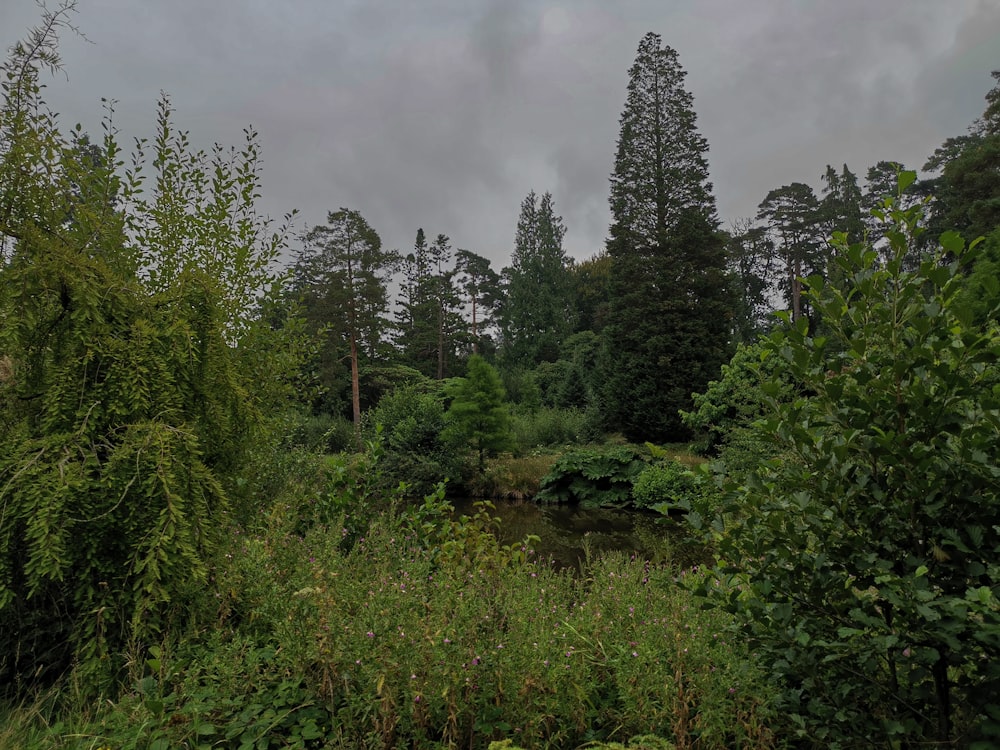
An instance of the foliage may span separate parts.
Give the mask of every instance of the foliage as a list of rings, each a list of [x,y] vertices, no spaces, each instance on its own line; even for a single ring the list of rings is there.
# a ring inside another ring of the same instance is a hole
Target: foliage
[[[359,432],[361,419],[360,372],[362,365],[378,362],[384,354],[383,334],[387,327],[388,283],[398,260],[398,252],[382,250],[380,236],[357,210],[343,208],[328,214],[327,224],[313,227],[304,237],[305,244],[296,261],[293,273],[293,288],[314,331],[321,331],[327,338],[326,359],[338,362],[343,358],[349,360],[353,423]]]
[[[294,357],[286,356],[285,341],[257,317],[258,302],[274,288],[272,262],[284,246],[284,230],[271,234],[270,222],[254,212],[259,170],[255,133],[248,130],[244,150],[191,152],[186,134],[174,131],[168,100],[161,100],[152,156],[152,190],[144,190],[147,142],[140,140],[130,168],[125,171],[109,118],[101,149],[90,148],[79,131],[66,137],[42,100],[39,67],[56,64],[56,36],[69,5],[45,17],[27,45],[16,45],[2,69],[3,106],[0,110],[0,234],[6,249],[0,269],[0,340],[6,372],[0,385],[0,647],[3,683],[23,688],[33,680],[50,680],[75,660],[88,690],[110,688],[126,662],[162,638],[173,621],[198,618],[196,609],[184,610],[205,586],[227,512],[228,492],[244,457],[264,439],[262,411],[284,397]]]
[[[990,321],[999,322],[997,312],[1000,307],[1000,226],[987,236],[979,247],[979,252],[972,269],[965,278],[956,304],[967,312],[974,324],[981,325],[988,325]]]
[[[356,444],[353,426],[350,422],[342,417],[323,413],[315,414],[304,414],[294,411],[290,416],[290,423],[282,445],[291,449],[301,449],[326,453],[336,453],[347,450],[353,450]]]
[[[466,377],[453,379],[448,385],[446,391],[451,400],[446,416],[449,425],[455,436],[472,445],[478,456],[478,467],[480,474],[485,468],[485,457],[512,447],[512,437],[510,431],[510,417],[501,380],[495,369],[480,356],[472,355],[468,360]]]
[[[742,593],[719,598],[742,619],[751,645],[771,667],[799,739],[808,745],[825,747],[932,742],[987,747],[997,742],[1000,686],[1000,566],[1000,472],[995,444],[1000,427],[999,341],[997,331],[963,323],[954,310],[961,283],[959,265],[971,257],[957,234],[942,235],[940,255],[907,272],[903,263],[920,234],[921,207],[902,209],[889,202],[881,212],[891,259],[881,266],[876,250],[835,237],[844,289],[811,278],[806,291],[828,334],[813,338],[802,320],[772,334],[762,345],[806,390],[792,401],[773,399],[774,415],[759,425],[759,434],[773,436],[785,457],[729,486],[722,513],[706,519],[692,512],[688,519],[712,528],[727,574]],[[915,176],[903,172],[901,188]]]
[[[459,312],[461,301],[455,279],[461,270],[467,290],[475,290],[474,302],[490,299],[490,273],[489,262],[465,250],[459,250],[461,264],[452,265],[452,247],[448,236],[441,234],[429,245],[422,228],[417,233],[413,251],[403,259],[404,279],[398,313],[396,343],[405,361],[426,375],[440,380],[451,374],[457,346],[466,337],[464,322]]]
[[[689,407],[691,392],[701,390],[728,358],[733,309],[723,241],[718,225],[706,158],[708,145],[697,129],[692,96],[684,87],[685,74],[673,49],[663,45],[658,35],[650,33],[641,40],[634,65],[631,69],[610,192],[612,222],[607,248],[610,259],[608,310],[602,335],[600,407],[609,428],[621,430],[628,439],[663,442],[687,438],[677,410]]]
[[[549,407],[541,407],[532,411],[517,409],[513,411],[511,421],[513,439],[518,451],[522,452],[541,447],[551,447],[586,442],[587,435],[587,413],[578,409],[564,409]]]
[[[494,324],[498,309],[503,301],[503,291],[501,287],[501,277],[491,267],[489,259],[467,250],[459,249],[456,253],[456,270],[459,275],[459,287],[468,295],[471,312],[471,327],[469,331],[469,339],[473,354],[486,354],[481,349],[485,346],[494,344],[488,338],[487,330]]]
[[[693,395],[693,410],[681,412],[684,421],[698,436],[697,448],[702,454],[718,456],[728,472],[741,472],[753,470],[763,461],[773,456],[773,441],[757,439],[753,423],[768,414],[773,402],[790,400],[795,393],[783,360],[760,342],[739,346],[730,363],[723,366],[721,379],[710,382],[704,393]]]
[[[591,563],[578,578],[534,560],[526,544],[499,545],[487,505],[471,517],[450,519],[438,496],[404,516],[383,516],[350,551],[338,546],[336,526],[316,526],[303,537],[285,536],[278,525],[264,536],[234,540],[234,564],[223,585],[239,593],[238,611],[256,614],[251,628],[215,637],[190,657],[165,655],[159,669],[117,710],[128,711],[128,725],[113,713],[104,717],[102,741],[131,748],[162,736],[172,747],[196,740],[195,727],[204,727],[204,739],[225,745],[227,732],[244,739],[259,735],[273,743],[311,736],[329,748],[458,747],[484,748],[505,736],[526,747],[559,748],[654,733],[679,746],[772,748],[770,691],[744,649],[726,637],[727,616],[703,609],[675,580],[678,573],[617,554]]]
[[[505,454],[489,460],[485,471],[466,480],[463,489],[471,497],[523,500],[534,498],[539,491],[541,480],[550,470],[556,458],[556,454],[532,452],[530,455],[516,456]]]
[[[954,230],[969,238],[988,235],[1000,226],[1000,123],[998,116],[998,103],[1000,99],[1000,71],[993,71],[991,75],[998,82],[986,95],[987,107],[984,113],[972,126],[968,134],[948,139],[928,160],[923,169],[938,175],[922,182],[923,189],[934,196],[928,224],[934,238],[944,230]]]
[[[617,446],[600,451],[585,449],[569,451],[560,457],[541,481],[541,487],[536,499],[546,503],[573,503],[585,507],[621,507],[629,504],[632,499],[632,485],[646,466],[640,454],[635,448],[627,446]]]
[[[504,270],[507,298],[502,308],[501,323],[503,334],[502,357],[505,362],[531,368],[541,362],[556,360],[561,344],[573,329],[572,289],[569,268],[571,261],[561,247],[565,230],[561,216],[556,215],[551,193],[546,193],[539,198],[532,190],[521,204],[511,265]]]
[[[705,491],[706,475],[693,470],[674,460],[667,459],[646,466],[636,478],[632,490],[633,501],[637,507],[652,509],[665,513],[679,509],[689,509],[695,505],[700,494]]]
[[[402,482],[406,484],[408,493],[419,498],[430,492],[442,480],[458,480],[462,477],[461,444],[454,432],[447,429],[446,413],[440,387],[430,392],[423,385],[411,385],[396,390],[382,398],[378,405],[364,415],[365,433],[370,440],[375,437],[377,427],[381,428],[384,452],[380,461],[386,487],[393,487]]]

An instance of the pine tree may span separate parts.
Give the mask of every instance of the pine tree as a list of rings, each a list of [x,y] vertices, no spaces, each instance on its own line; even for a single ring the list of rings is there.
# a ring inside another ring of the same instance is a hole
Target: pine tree
[[[487,331],[494,322],[494,317],[502,299],[501,278],[491,267],[489,259],[467,250],[459,249],[456,252],[456,270],[459,275],[459,285],[468,297],[468,306],[471,315],[470,326],[467,339],[473,354],[480,354],[484,343],[489,341]]]
[[[794,321],[803,316],[803,280],[806,276],[825,271],[827,231],[823,224],[823,216],[818,199],[810,186],[800,182],[795,182],[770,191],[758,209],[757,219],[766,226],[776,249],[784,280],[779,287]]]
[[[328,325],[332,336],[332,345],[337,351],[346,344],[351,371],[352,413],[356,429],[360,431],[360,363],[378,361],[385,352],[384,335],[390,324],[386,317],[388,306],[388,284],[399,260],[396,251],[383,251],[379,235],[357,210],[342,208],[336,212],[329,212],[327,224],[314,227],[305,237],[306,246],[300,254],[294,272],[296,285],[301,291],[304,303],[315,323]]]
[[[727,359],[732,313],[723,239],[720,235],[706,157],[708,145],[697,129],[692,96],[683,86],[685,74],[673,49],[663,45],[657,33],[643,37],[629,79],[610,194],[613,221],[607,246],[611,262],[608,321],[602,333],[603,410],[609,426],[622,430],[629,439],[667,441],[687,436],[677,410],[691,406],[690,394],[705,387]]]
[[[517,228],[511,266],[504,271],[507,282],[507,299],[503,315],[503,358],[508,363],[531,368],[543,361],[553,361],[558,358],[561,343],[573,331],[572,281],[569,272],[570,262],[563,249],[562,242],[566,230],[561,217],[556,214],[551,193],[545,193],[540,198],[532,190],[522,203]]]

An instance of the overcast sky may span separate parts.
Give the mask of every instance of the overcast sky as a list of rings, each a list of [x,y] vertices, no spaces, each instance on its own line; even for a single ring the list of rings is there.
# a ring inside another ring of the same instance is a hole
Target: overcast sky
[[[176,109],[175,121],[198,145],[238,144],[247,124],[259,130],[264,169],[262,211],[276,218],[297,207],[302,229],[325,221],[327,212],[343,206],[361,211],[389,247],[410,250],[418,226],[492,259],[497,267],[508,264],[520,202],[529,191],[551,191],[568,228],[564,246],[582,260],[601,250],[609,227],[608,190],[627,78],[640,37],[652,30],[678,51],[695,103],[699,127],[709,141],[711,174],[723,224],[753,214],[768,190],[798,180],[818,187],[826,164],[846,164],[861,177],[880,158],[917,168],[945,138],[961,134],[982,111],[992,69],[1000,68],[1000,0],[395,0],[79,0],[75,22],[91,43],[66,35],[61,47],[66,75],[49,81],[49,102],[66,120],[99,135],[102,97],[117,100],[116,122],[125,140],[153,134],[158,93],[168,92]],[[33,0],[0,0],[0,43],[7,48],[40,18]]]

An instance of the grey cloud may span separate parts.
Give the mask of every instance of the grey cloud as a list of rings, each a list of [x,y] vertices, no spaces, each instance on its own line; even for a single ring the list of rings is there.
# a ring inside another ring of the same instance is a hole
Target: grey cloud
[[[734,0],[629,0],[613,3],[593,0],[304,0],[280,4],[261,0],[173,0],[169,3],[81,0],[77,22],[95,44],[66,37],[63,50],[70,81],[52,80],[49,97],[57,109],[95,133],[99,127],[101,95],[119,100],[117,122],[125,137],[151,134],[158,90],[171,93],[178,123],[200,144],[238,142],[247,123],[259,130],[264,157],[264,210],[274,216],[298,206],[304,226],[324,221],[327,211],[345,205],[362,211],[391,247],[408,248],[418,226],[492,258],[498,266],[507,263],[520,201],[529,190],[551,190],[568,227],[567,249],[581,259],[601,249],[609,225],[607,194],[627,76],[639,38],[654,30],[679,51],[703,131],[710,143],[710,166],[723,220],[751,214],[769,189],[796,180],[818,184],[824,165],[847,163],[859,174],[878,159],[896,159],[916,167],[947,137],[960,134],[981,111],[1000,44],[999,0],[773,0],[751,3]],[[38,17],[32,0],[6,0],[0,4],[0,42],[8,44]]]

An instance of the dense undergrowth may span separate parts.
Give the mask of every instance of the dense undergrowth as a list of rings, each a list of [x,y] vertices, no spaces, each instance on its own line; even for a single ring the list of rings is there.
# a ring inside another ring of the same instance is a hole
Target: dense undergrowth
[[[438,492],[420,506],[402,510],[368,496],[363,483],[342,486],[335,472],[306,474],[311,459],[301,458],[289,471],[289,490],[251,532],[235,525],[215,570],[210,604],[216,614],[197,636],[151,648],[143,663],[132,665],[132,685],[118,700],[64,710],[72,690],[62,690],[63,710],[42,700],[7,717],[20,731],[19,745],[0,733],[7,747],[161,749],[177,747],[486,748],[491,741],[508,738],[520,746],[562,748],[597,740],[623,742],[636,735],[658,735],[682,747],[773,747],[769,691],[744,648],[730,639],[728,615],[701,609],[685,583],[700,574],[617,554],[588,561],[578,576],[534,557],[531,538],[507,546],[498,542],[489,506],[455,520]]]

